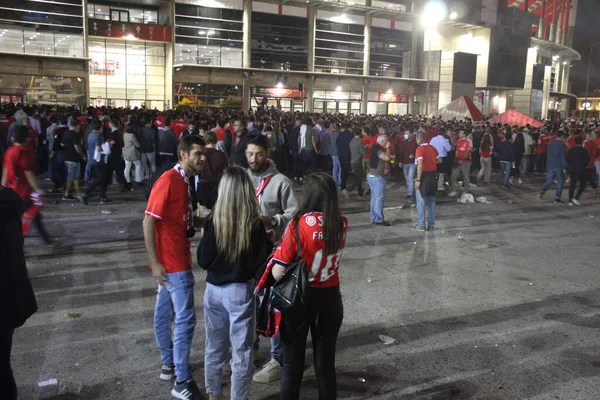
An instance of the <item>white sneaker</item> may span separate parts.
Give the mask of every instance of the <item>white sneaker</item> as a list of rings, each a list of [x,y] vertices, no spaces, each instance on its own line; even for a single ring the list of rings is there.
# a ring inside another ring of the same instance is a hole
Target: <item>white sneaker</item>
[[[262,369],[253,376],[253,381],[259,383],[269,383],[281,379],[282,373],[282,367],[278,361],[272,358],[268,363],[263,366]]]
[[[577,206],[580,206],[580,202],[576,199],[574,198],[570,201]]]
[[[520,178],[518,178],[518,182],[520,186],[522,183],[522,179]]]
[[[347,190],[345,189],[343,190],[341,190],[341,194],[346,198],[349,198],[349,194]]]
[[[457,192],[456,191],[452,191],[446,195],[448,195],[448,196],[452,197],[457,196]]]

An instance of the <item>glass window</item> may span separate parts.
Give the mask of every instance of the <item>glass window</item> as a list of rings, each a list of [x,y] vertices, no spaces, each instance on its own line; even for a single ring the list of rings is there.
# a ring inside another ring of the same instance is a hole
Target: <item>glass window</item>
[[[144,22],[144,23],[149,24],[157,24],[158,22],[158,12],[155,10],[145,10],[143,14]]]
[[[239,108],[242,104],[242,86],[226,85],[199,84],[193,83],[175,83],[176,98],[178,106],[205,107],[230,108]]]
[[[83,35],[64,34],[60,34],[49,32],[41,32],[28,28],[5,28],[0,31],[0,51],[5,52],[58,56],[79,57],[84,57],[83,40]]]
[[[144,10],[142,9],[137,9],[131,8],[129,11],[130,22],[135,23],[144,23]]]
[[[378,76],[403,77],[403,62],[404,54],[408,54],[411,49],[411,33],[397,30],[373,27],[372,29],[371,52],[371,56],[368,74]]]
[[[109,20],[109,10],[110,10],[109,6],[99,5],[95,5],[94,10],[94,18],[98,19]]]
[[[81,105],[85,104],[85,90],[86,84],[84,79],[80,78],[30,75],[10,74],[3,74],[3,78],[0,81],[0,93],[2,93],[2,101],[11,101],[26,102],[30,104],[60,104],[64,105],[79,104]]]

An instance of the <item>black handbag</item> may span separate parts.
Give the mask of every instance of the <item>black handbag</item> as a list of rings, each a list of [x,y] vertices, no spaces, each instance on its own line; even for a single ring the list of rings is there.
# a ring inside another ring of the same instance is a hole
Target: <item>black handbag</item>
[[[299,219],[296,223],[296,233],[298,248],[296,260],[287,266],[286,270],[282,278],[274,284],[271,290],[271,305],[281,312],[288,327],[300,327],[305,320],[305,316],[309,303],[310,288],[308,276],[305,265],[302,261],[302,251],[300,238]]]

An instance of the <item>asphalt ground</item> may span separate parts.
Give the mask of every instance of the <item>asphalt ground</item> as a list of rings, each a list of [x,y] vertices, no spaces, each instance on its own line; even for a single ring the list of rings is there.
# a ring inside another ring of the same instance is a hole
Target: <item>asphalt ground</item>
[[[542,203],[534,199],[543,177],[528,177],[523,184],[508,190],[495,184],[471,189],[475,196],[487,196],[488,204],[460,204],[445,195],[438,196],[436,231],[424,233],[409,229],[416,221],[416,209],[404,203],[406,188],[393,181],[388,187],[385,215],[392,227],[382,227],[368,223],[369,200],[343,199],[343,212],[351,223],[340,269],[344,309],[344,319],[337,346],[338,393],[340,399],[600,399],[600,312],[599,247],[600,199],[587,190],[579,207],[552,204],[553,193],[548,192]],[[153,334],[153,310],[156,288],[147,264],[141,226],[145,204],[142,187],[122,195],[114,185],[108,190],[115,203],[104,207],[91,197],[89,206],[60,200],[59,195],[48,195],[43,217],[52,236],[60,239],[62,246],[54,250],[44,247],[34,231],[25,243],[29,271],[40,309],[14,336],[13,365],[21,399],[170,399],[170,384],[158,380],[160,361]],[[195,266],[197,322],[191,356],[196,381],[203,387],[204,327],[202,309],[205,273]],[[301,398],[318,399],[310,344]],[[279,383],[252,386],[252,399],[278,399]],[[268,341],[263,339],[255,363],[259,368],[269,357]],[[394,338],[392,345],[383,343],[380,334]],[[56,384],[40,387],[38,383],[56,379]],[[227,375],[224,390],[230,389]]]

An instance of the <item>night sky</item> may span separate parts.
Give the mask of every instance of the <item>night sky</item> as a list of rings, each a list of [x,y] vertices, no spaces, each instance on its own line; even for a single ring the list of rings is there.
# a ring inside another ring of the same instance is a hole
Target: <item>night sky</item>
[[[571,93],[582,96],[585,92],[586,79],[589,56],[589,48],[591,44],[600,43],[600,0],[579,0],[573,45],[573,48],[581,54],[582,58],[581,62],[575,62],[571,72]],[[592,61],[592,66],[590,82],[590,94],[595,89],[600,89],[600,45],[594,47]]]

